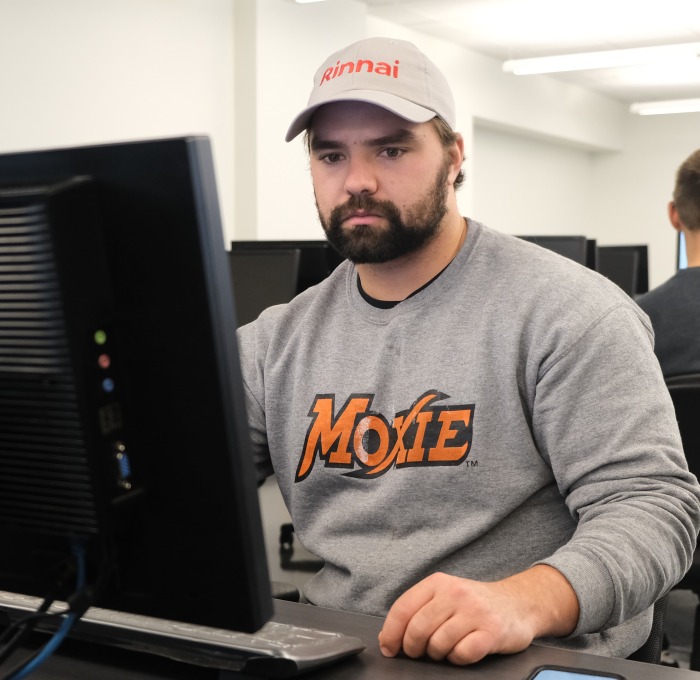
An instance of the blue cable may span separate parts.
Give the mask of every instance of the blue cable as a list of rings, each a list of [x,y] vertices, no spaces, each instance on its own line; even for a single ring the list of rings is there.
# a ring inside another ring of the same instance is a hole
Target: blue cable
[[[78,618],[78,614],[71,612],[65,618],[59,628],[40,652],[24,666],[11,675],[7,680],[21,680],[33,672],[49,658],[56,650],[66,637]],[[72,544],[72,550],[77,562],[76,590],[79,591],[83,588],[85,581],[85,562],[84,547],[81,542],[75,540]]]
[[[21,680],[33,672],[52,655],[65,638],[77,619],[77,614],[71,613],[65,618],[58,631],[52,637],[37,656],[11,676],[8,680]]]

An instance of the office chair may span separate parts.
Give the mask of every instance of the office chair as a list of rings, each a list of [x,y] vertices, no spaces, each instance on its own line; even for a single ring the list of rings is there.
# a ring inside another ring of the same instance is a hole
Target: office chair
[[[700,478],[700,420],[698,416],[700,412],[700,374],[689,374],[670,377],[665,380],[674,404],[686,458],[690,471]],[[700,551],[696,548],[691,566],[688,572],[674,589],[690,590],[700,598]],[[690,670],[700,670],[700,605],[696,606],[690,660]]]
[[[668,599],[668,593],[657,600],[654,606],[652,626],[648,637],[645,643],[641,647],[628,657],[628,659],[652,664],[660,664],[664,638],[664,627],[665,615]]]
[[[324,561],[316,558],[306,559],[293,559],[294,553],[294,528],[292,523],[285,523],[280,526],[280,533],[279,540],[280,568],[283,570],[316,573],[324,566]]]

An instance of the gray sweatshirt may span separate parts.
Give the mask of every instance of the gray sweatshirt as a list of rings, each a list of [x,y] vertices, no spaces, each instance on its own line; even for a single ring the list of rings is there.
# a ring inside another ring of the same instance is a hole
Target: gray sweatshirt
[[[700,487],[685,463],[672,405],[653,351],[653,337],[647,317],[618,287],[597,274],[537,246],[469,221],[468,239],[448,268],[428,287],[389,310],[372,307],[359,294],[354,266],[344,262],[329,278],[285,305],[271,308],[238,332],[255,460],[262,477],[274,471],[300,541],[326,564],[308,583],[304,593],[313,604],[383,616],[400,593],[435,571],[486,581],[496,580],[544,562],[566,575],[580,600],[580,620],[571,638],[546,642],[607,655],[627,656],[645,641],[651,622],[650,605],[680,579],[689,566],[700,524]]]

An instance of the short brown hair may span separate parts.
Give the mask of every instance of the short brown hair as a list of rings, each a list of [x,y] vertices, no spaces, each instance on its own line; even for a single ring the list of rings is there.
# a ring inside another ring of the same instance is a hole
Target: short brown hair
[[[676,183],[673,195],[673,200],[682,223],[690,230],[700,230],[700,149],[689,156],[678,169],[676,177]]]

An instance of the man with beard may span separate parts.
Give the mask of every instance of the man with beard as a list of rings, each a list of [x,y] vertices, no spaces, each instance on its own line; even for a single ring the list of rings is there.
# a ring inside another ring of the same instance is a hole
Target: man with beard
[[[324,560],[324,568],[307,583],[304,594],[315,605],[387,616],[379,641],[382,652],[469,664],[489,654],[520,651],[535,639],[600,654],[627,656],[640,647],[649,633],[652,604],[688,570],[700,524],[699,486],[685,464],[672,406],[654,355],[648,319],[616,285],[564,258],[460,216],[455,190],[462,181],[463,140],[455,130],[454,102],[444,75],[412,43],[373,37],[332,54],[317,71],[308,105],[289,126],[287,142],[305,130],[318,214],[329,241],[348,259],[324,281],[283,306],[272,307],[238,332],[254,453],[261,478],[274,472],[302,544]]]

